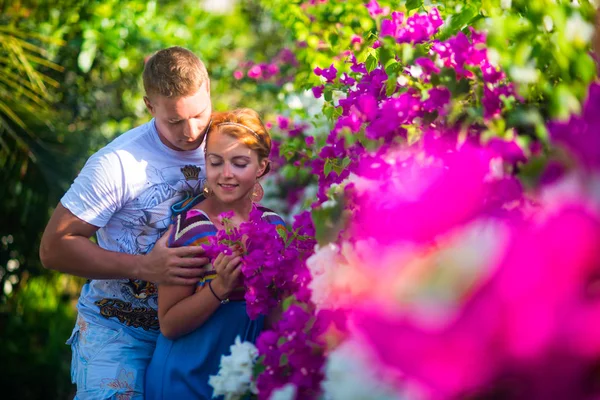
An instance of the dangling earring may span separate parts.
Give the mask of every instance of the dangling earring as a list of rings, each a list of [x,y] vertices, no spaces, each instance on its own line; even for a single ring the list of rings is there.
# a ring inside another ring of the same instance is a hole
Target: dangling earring
[[[211,189],[209,188],[208,183],[206,180],[203,187],[203,193],[205,198],[206,198],[210,197],[213,193]]]
[[[257,181],[255,185],[254,186],[251,196],[251,200],[256,203],[260,202],[262,199],[264,195],[264,191],[261,184]]]

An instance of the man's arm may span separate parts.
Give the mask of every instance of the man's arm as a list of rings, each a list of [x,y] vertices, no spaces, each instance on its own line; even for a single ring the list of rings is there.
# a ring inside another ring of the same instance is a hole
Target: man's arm
[[[151,252],[146,255],[133,255],[105,250],[89,240],[99,228],[80,219],[59,203],[54,212],[44,232],[40,247],[40,259],[45,268],[91,279],[139,279],[152,282],[185,285],[195,284],[202,272],[200,267],[209,261],[204,257],[192,257],[203,254],[203,248],[194,246],[189,247],[169,248],[167,243],[168,232],[159,239]]]

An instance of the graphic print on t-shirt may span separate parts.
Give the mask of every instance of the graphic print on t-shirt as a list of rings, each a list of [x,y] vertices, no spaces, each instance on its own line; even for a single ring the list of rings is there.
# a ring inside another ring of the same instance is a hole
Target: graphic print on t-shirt
[[[201,166],[187,165],[183,167],[170,166],[159,170],[151,166],[147,168],[148,181],[151,185],[129,202],[113,217],[121,223],[121,231],[117,240],[120,244],[122,251],[131,254],[145,254],[152,250],[155,243],[162,235],[170,224],[171,212],[171,204],[196,196],[201,193],[204,182],[200,177]],[[156,301],[157,289],[154,283],[137,280],[127,281],[108,281],[108,285],[115,285],[106,288],[108,292],[120,293],[123,299],[111,298],[102,298],[94,303],[100,308],[100,315],[106,318],[116,318],[125,325],[146,330],[153,330],[158,329],[158,322],[156,310]]]

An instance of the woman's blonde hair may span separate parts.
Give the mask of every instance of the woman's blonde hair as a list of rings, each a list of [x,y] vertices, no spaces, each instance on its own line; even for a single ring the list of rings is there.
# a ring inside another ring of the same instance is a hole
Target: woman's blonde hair
[[[226,112],[217,112],[213,113],[211,126],[206,136],[217,134],[225,134],[230,136],[239,140],[252,150],[257,152],[259,161],[269,158],[271,147],[271,138],[262,121],[258,113],[252,109],[246,108],[242,108]],[[264,172],[261,176],[266,175],[270,170],[270,163],[268,163]]]

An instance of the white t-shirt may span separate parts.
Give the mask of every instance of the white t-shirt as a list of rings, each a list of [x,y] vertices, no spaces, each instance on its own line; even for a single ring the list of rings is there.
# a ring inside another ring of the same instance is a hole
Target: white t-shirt
[[[61,200],[62,205],[79,218],[98,227],[97,236],[98,246],[108,250],[132,254],[143,254],[148,253],[169,226],[172,214],[171,207],[201,194],[205,178],[204,146],[192,151],[174,151],[161,142],[153,120],[121,135],[90,158],[70,188]],[[157,315],[157,292],[155,284],[146,282],[123,279],[119,280],[90,280],[83,286],[78,304],[79,314],[84,321],[97,323],[117,329],[128,327],[132,335],[154,341],[159,329]]]

